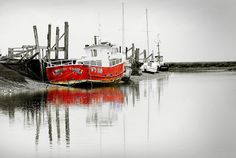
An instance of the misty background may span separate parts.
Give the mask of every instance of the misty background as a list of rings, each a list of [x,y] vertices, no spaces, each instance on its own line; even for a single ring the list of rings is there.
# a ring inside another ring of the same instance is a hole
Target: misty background
[[[99,34],[98,27],[100,22],[101,36],[103,41],[109,41],[119,46],[122,44],[122,2],[124,2],[125,8],[125,46],[130,47],[133,42],[137,48],[146,49],[146,20],[145,9],[148,8],[150,47],[150,52],[157,49],[154,42],[157,41],[157,35],[160,34],[161,46],[161,53],[164,57],[164,61],[236,61],[236,20],[235,16],[236,10],[236,1],[232,0],[137,0],[119,0],[115,1],[109,0],[36,0],[0,0],[0,48],[3,55],[7,54],[8,47],[16,47],[28,44],[34,44],[33,25],[37,25],[40,43],[40,45],[46,45],[47,25],[52,23],[52,45],[55,41],[55,31],[56,26],[60,26],[60,33],[64,32],[64,22],[68,20],[70,33],[69,40],[69,58],[78,58],[84,54],[83,48],[85,44],[93,44],[93,36]]]

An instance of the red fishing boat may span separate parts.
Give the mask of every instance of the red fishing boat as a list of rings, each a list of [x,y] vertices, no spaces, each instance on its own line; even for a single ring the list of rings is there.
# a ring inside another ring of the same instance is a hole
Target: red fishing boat
[[[124,55],[120,52],[116,46],[108,42],[101,42],[97,43],[97,39],[95,35],[95,43],[92,45],[86,45],[84,49],[85,50],[86,56],[80,59],[62,60],[51,61],[47,63],[46,72],[47,78],[49,82],[53,84],[70,85],[74,85],[82,83],[118,83],[123,76],[124,70]]]

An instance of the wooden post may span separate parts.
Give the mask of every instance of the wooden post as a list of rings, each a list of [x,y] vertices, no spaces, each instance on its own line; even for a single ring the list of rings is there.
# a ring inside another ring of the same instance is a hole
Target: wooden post
[[[39,46],[39,42],[38,37],[37,28],[34,24],[33,28],[35,40],[36,48],[36,53],[38,53],[38,57],[40,65],[40,68],[41,80],[44,81],[44,75],[43,66],[42,59]]]
[[[132,59],[134,56],[135,50],[134,43],[132,43]]]
[[[36,47],[36,53],[38,53],[40,52],[39,44],[38,37],[37,28],[34,24],[33,28],[34,32],[35,43]],[[39,54],[39,58],[41,59],[41,55]]]
[[[30,51],[30,55],[32,58],[33,54],[33,50]]]
[[[29,47],[27,45],[26,48],[26,58],[29,58],[29,49],[28,51]]]
[[[126,46],[125,50],[125,54],[126,60],[128,57],[127,52],[128,54],[128,48]]]
[[[59,57],[59,27],[56,27],[56,41],[55,54],[55,59],[58,59]]]
[[[68,59],[68,53],[69,39],[69,27],[68,22],[65,22],[65,25],[64,32],[65,30],[64,35],[64,59]]]
[[[139,62],[139,50],[140,49],[136,48],[135,53],[135,61],[138,62]]]
[[[146,62],[146,50],[143,51],[144,57],[143,56],[144,60],[142,61]]]
[[[48,27],[47,41],[47,52],[46,59],[50,60],[51,58],[51,24],[49,24]]]
[[[11,57],[13,56],[13,49],[12,48],[8,48],[8,57],[12,58]]]

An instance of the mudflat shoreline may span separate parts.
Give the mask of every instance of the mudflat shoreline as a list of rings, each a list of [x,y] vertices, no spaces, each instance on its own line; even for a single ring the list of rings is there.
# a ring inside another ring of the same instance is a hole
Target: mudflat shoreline
[[[225,61],[227,62],[222,61],[220,62],[169,62],[165,64],[168,65],[170,73],[171,72],[197,72],[214,71],[236,71],[236,61]]]
[[[11,94],[24,92],[28,91],[43,90],[50,86],[55,86],[50,84],[49,84],[38,81],[33,80],[20,74],[17,72],[6,67],[1,64],[0,65],[0,95]]]
[[[164,78],[170,74],[168,73],[175,72],[209,72],[230,71],[236,71],[236,62],[187,62],[175,63],[171,62],[173,63],[166,63],[169,67],[169,72],[161,72],[153,74],[147,73],[143,73],[142,75],[138,76],[131,76],[131,82],[128,84],[137,83],[140,81],[145,80],[156,78]],[[1,64],[0,65],[0,93],[1,95],[25,92],[27,91],[44,90],[48,88],[49,87],[59,87],[56,85],[54,85],[33,80],[27,77],[23,76],[17,72],[8,68],[7,68]]]

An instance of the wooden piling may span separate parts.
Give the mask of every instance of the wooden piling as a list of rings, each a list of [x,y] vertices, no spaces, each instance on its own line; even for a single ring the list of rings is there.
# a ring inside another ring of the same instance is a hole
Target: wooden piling
[[[44,81],[44,74],[43,63],[40,51],[39,43],[37,29],[36,25],[34,25],[33,28],[35,40],[36,49],[36,53],[38,53],[38,57],[40,65],[40,68],[41,80]]]
[[[128,49],[129,48],[125,47],[125,56],[127,60],[128,58]]]
[[[48,27],[47,41],[47,52],[46,59],[50,60],[51,58],[51,24],[49,24]]]
[[[132,58],[134,58],[135,54],[135,47],[133,42],[132,44]]]
[[[140,71],[139,71],[142,64],[139,62],[139,57],[140,53],[139,55],[140,49],[138,48],[137,47],[134,51],[133,55],[134,53],[134,55],[132,59],[131,65],[132,71],[132,75],[140,75]],[[133,47],[134,49],[134,46]]]
[[[139,62],[139,48],[136,48],[135,53],[135,62]]]
[[[59,27],[56,27],[56,40],[55,53],[55,59],[58,59],[59,57]]]
[[[37,29],[37,28],[34,24],[33,28],[35,41],[36,49],[36,53],[40,52],[39,43]],[[41,55],[38,56],[41,58]]]
[[[12,48],[8,48],[8,57],[12,57],[13,53],[13,49]]]
[[[64,34],[64,59],[68,59],[68,54],[69,40],[69,26],[68,22],[65,22],[65,24],[64,28],[65,26],[64,31],[65,31]]]
[[[143,55],[144,53],[143,58],[143,62],[146,62],[146,57],[147,53],[146,55],[146,50],[143,50]]]

